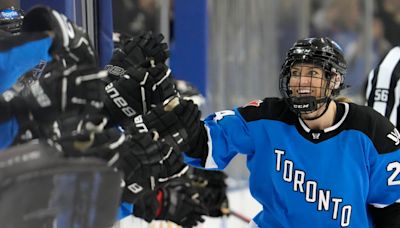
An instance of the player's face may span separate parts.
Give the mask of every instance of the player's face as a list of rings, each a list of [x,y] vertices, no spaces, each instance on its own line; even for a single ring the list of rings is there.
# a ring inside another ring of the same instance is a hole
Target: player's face
[[[326,80],[324,80],[324,72],[322,68],[318,66],[312,64],[308,64],[302,63],[304,64],[296,64],[291,67],[291,75],[290,77],[289,86],[293,96],[299,97],[306,96],[313,96],[317,98],[325,95]]]

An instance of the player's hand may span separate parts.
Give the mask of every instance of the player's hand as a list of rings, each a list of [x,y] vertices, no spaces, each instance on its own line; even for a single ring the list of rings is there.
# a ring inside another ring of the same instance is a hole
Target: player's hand
[[[100,79],[106,76],[107,72],[92,68],[81,67],[77,69],[65,71],[57,69],[47,74],[27,87],[19,93],[7,98],[13,107],[12,109],[13,115],[17,117],[19,123],[21,136],[32,129],[32,125],[45,130],[49,127],[59,118],[61,114],[67,112],[72,115],[81,115],[85,113],[97,113],[103,110],[103,93],[104,84]]]
[[[83,113],[95,113],[100,112],[103,108],[103,100],[104,92],[101,90],[105,87],[101,79],[108,74],[104,71],[100,71],[96,68],[82,66],[74,70],[55,70],[36,81],[22,91],[22,95],[29,109],[35,120],[40,123],[48,123],[53,121],[62,113],[66,112],[78,114]]]
[[[158,187],[158,177],[163,171],[163,166],[162,161],[168,152],[168,148],[163,148],[160,144],[154,141],[149,134],[131,134],[127,132],[123,132],[114,127],[105,129],[106,121],[105,117],[94,115],[87,119],[68,116],[57,122],[57,129],[52,132],[54,133],[50,139],[50,142],[62,151],[66,156],[79,157],[96,157],[106,161],[108,165],[114,167],[123,174],[124,188],[122,198],[123,202],[135,203],[137,199],[152,191]]]
[[[164,64],[169,55],[168,50],[168,45],[162,42],[164,37],[160,34],[153,34],[150,32],[146,32],[126,40],[122,43],[120,48],[118,48],[114,51],[113,56],[110,62],[106,67],[111,77],[115,80],[124,75],[127,69],[131,67],[141,67],[148,68],[160,63]]]
[[[221,171],[215,171],[199,169],[192,168],[189,172],[189,178],[193,186],[197,188],[200,196],[199,197],[203,205],[207,208],[208,212],[208,216],[215,217],[220,217],[225,215],[221,209],[229,209],[229,204],[226,192],[227,186],[225,181],[227,177],[225,173]]]
[[[200,129],[200,119],[201,113],[196,105],[192,101],[188,101],[181,99],[179,100],[178,104],[169,110],[168,108],[170,103],[176,101],[177,97],[169,102],[166,106],[159,105],[143,116],[144,123],[150,131],[157,131],[163,140],[174,148],[174,150],[182,152],[186,151],[190,149],[191,141],[196,139],[198,137]]]
[[[167,144],[154,140],[154,136],[149,133],[140,133],[135,129],[129,129],[123,133],[112,127],[94,135],[94,142],[91,147],[82,153],[86,156],[94,156],[102,158],[108,162],[110,166],[115,167],[124,174],[125,185],[122,201],[133,203],[145,194],[156,189],[159,185],[159,178],[167,178],[174,175],[182,170],[183,164],[181,154],[172,150]]]
[[[163,203],[158,201],[157,195],[160,194],[159,191],[152,191],[137,200],[134,206],[133,215],[136,217],[141,218],[148,222],[149,222],[153,221],[156,217],[157,216],[157,212],[162,205],[162,204]]]
[[[181,176],[186,171],[186,167],[183,162],[181,153],[174,151],[168,144],[155,140],[153,135],[150,133],[133,133],[128,140],[130,142],[129,149],[119,155],[122,158],[114,165],[125,173],[125,179],[127,186],[124,191],[123,200],[127,202],[133,202],[142,195],[141,188],[153,190],[161,185],[166,181]],[[140,166],[135,166],[132,162],[136,160],[139,162]]]
[[[65,153],[63,155],[70,157],[95,156],[107,161],[115,154],[110,147],[113,145],[119,145],[119,142],[123,136],[119,130],[115,128],[106,128],[108,121],[107,117],[101,114],[93,113],[92,114],[88,113],[77,114],[72,112],[68,112],[61,115],[45,130],[46,134],[45,135],[49,142],[56,146],[60,150]]]
[[[107,85],[105,89],[107,95],[105,102],[106,108],[115,122],[120,123],[130,119],[142,113],[146,113],[154,106],[163,102],[167,98],[176,94],[176,91],[172,79],[170,75],[171,71],[165,64],[159,64],[150,69],[129,67],[125,73],[125,75]]]
[[[54,40],[49,52],[58,60],[63,58],[69,62],[89,64],[95,66],[97,63],[97,57],[90,42],[87,34],[84,30],[73,23],[64,15],[46,6],[39,6],[30,10],[24,17],[22,28],[22,33],[26,32],[30,33],[37,32],[48,32],[54,35]]]
[[[161,188],[163,195],[163,201],[162,205],[161,214],[157,216],[157,219],[168,220],[173,222],[184,227],[191,227],[195,226],[199,223],[205,222],[202,216],[207,214],[207,210],[205,208],[200,202],[198,198],[198,194],[187,179],[181,178],[169,182],[169,183]]]

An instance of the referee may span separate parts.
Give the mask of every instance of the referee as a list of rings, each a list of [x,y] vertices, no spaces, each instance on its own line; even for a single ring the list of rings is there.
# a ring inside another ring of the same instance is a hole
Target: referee
[[[399,81],[400,75],[400,47],[396,46],[389,51],[382,59],[377,67],[371,71],[368,77],[368,83],[367,87],[366,94],[367,105],[373,108],[380,113],[386,117],[398,128],[400,127],[400,85]]]

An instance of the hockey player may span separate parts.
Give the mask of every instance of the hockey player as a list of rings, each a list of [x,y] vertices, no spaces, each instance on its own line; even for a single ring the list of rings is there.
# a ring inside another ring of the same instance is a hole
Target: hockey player
[[[0,72],[2,76],[2,81],[0,84],[0,92],[3,92],[12,86],[23,73],[29,70],[37,64],[42,59],[47,61],[60,59],[62,57],[68,59],[73,59],[78,63],[86,62],[89,65],[95,61],[96,57],[85,33],[79,28],[68,21],[65,16],[61,15],[57,12],[46,7],[35,7],[25,16],[21,34],[1,38],[0,47]],[[19,124],[11,112],[10,99],[6,99],[1,102],[2,116],[2,122],[0,126],[0,131],[2,135],[0,143],[0,148],[6,148],[12,143],[16,135]],[[11,91],[2,96],[11,95]],[[72,29],[69,31],[65,28]]]
[[[0,156],[2,185],[0,190],[2,197],[0,216],[3,222],[1,227],[38,227],[53,226],[68,227],[72,226],[87,227],[110,227],[115,219],[121,191],[120,185],[121,175],[114,171],[103,162],[97,159],[65,158],[65,154],[52,147],[43,143],[37,145],[33,140],[28,143],[12,147],[2,152]],[[2,148],[8,147],[12,141],[27,141],[33,138],[39,127],[43,127],[67,110],[74,110],[77,115],[78,110],[88,112],[98,110],[101,103],[99,91],[104,87],[100,79],[107,72],[99,72],[90,65],[82,65],[69,71],[61,68],[51,72],[43,79],[24,91],[21,95],[10,89],[1,95],[1,142]],[[77,30],[68,37],[65,30],[60,29],[63,23],[68,23],[61,15],[54,11],[43,7],[39,7],[30,11],[29,20],[35,20],[43,26],[43,31],[30,31],[26,27],[23,33],[12,36],[5,35],[0,42],[2,47],[0,52],[2,79],[1,87],[3,91],[16,81],[20,74],[28,70],[43,58],[56,59],[61,55],[68,58],[66,49],[78,59],[85,56],[75,49],[87,45],[86,50],[92,47],[87,43],[79,45],[75,41],[86,39],[85,34]],[[22,18],[2,23],[2,28],[12,32],[17,32]],[[90,101],[90,105],[74,104],[72,96],[81,101]],[[51,18],[46,15],[59,16],[60,20],[50,24]],[[60,81],[65,81],[64,85],[68,92],[62,93]],[[39,11],[49,13],[41,18],[35,13]],[[77,29],[71,23],[69,29]],[[80,79],[79,83],[72,79]],[[36,138],[44,135],[35,135]],[[90,186],[91,192],[86,188]],[[24,191],[29,188],[29,193]],[[10,10],[5,11],[10,14]]]
[[[238,152],[247,156],[247,165],[250,171],[250,190],[254,198],[262,204],[263,209],[253,220],[255,226],[266,227],[400,227],[399,207],[400,189],[399,173],[400,167],[400,134],[389,121],[371,108],[350,103],[341,103],[332,99],[345,87],[343,83],[346,70],[346,64],[340,47],[333,41],[328,38],[308,38],[298,40],[288,52],[280,74],[280,90],[283,98],[269,98],[253,101],[242,107],[232,110],[221,111],[211,115],[203,121],[199,121],[197,107],[190,102],[182,101],[170,112],[154,110],[159,116],[176,114],[176,125],[183,126],[189,134],[187,155],[197,159],[190,164],[212,169],[223,169]],[[159,127],[161,137],[163,127]],[[369,212],[368,206],[375,208]],[[157,123],[161,126],[165,123]]]
[[[50,61],[54,59],[59,60],[61,55],[68,61],[81,62],[88,64],[95,63],[96,57],[92,47],[86,34],[82,29],[68,21],[66,17],[47,7],[35,7],[23,18],[23,22],[20,34],[12,36],[0,36],[0,73],[2,76],[2,81],[0,84],[0,92],[3,92],[14,84],[21,75],[34,67],[41,61]]]

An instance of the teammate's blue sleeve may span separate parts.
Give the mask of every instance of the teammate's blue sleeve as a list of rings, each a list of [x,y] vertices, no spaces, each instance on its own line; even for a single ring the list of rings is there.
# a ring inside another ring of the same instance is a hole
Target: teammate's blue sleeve
[[[367,202],[378,208],[381,208],[387,206],[396,202],[400,202],[400,150],[392,152],[382,154],[378,154],[373,147],[369,155],[370,167],[370,181],[369,185],[370,187]]]
[[[205,169],[224,169],[234,156],[239,153],[248,155],[254,153],[254,143],[251,137],[245,121],[237,109],[233,110],[228,110],[217,112],[207,117],[204,121],[204,125],[206,129],[208,137],[208,152],[205,164]],[[185,162],[194,166],[199,166],[199,159],[190,159],[186,158]]]
[[[42,33],[38,34],[26,34],[7,37],[0,40],[0,93],[2,93],[13,85],[22,74],[30,70],[42,60],[49,61],[53,58],[49,54],[49,50],[54,40],[46,34]],[[0,149],[4,149],[10,146],[18,132],[19,127],[16,118],[11,119],[0,123]]]
[[[133,204],[125,202],[122,202],[120,205],[118,213],[118,220],[120,220],[124,218],[133,214],[134,206]]]
[[[2,150],[9,147],[12,143],[17,134],[18,134],[19,126],[17,121],[16,118],[13,118],[9,120],[10,121],[0,123],[0,150]]]
[[[189,156],[185,153],[183,153],[183,159],[184,163],[189,164],[192,166],[198,167],[200,168],[204,168],[201,165],[201,159],[195,158]]]
[[[0,93],[4,92],[5,90],[10,88],[17,80],[20,76],[28,71],[38,64],[40,60],[49,61],[51,60],[51,56],[49,54],[49,49],[52,44],[52,38],[48,36],[35,36],[34,38],[27,40],[23,42],[14,42],[12,43],[8,42],[9,46],[4,44],[0,45]],[[7,42],[4,40],[0,40],[0,42]]]

